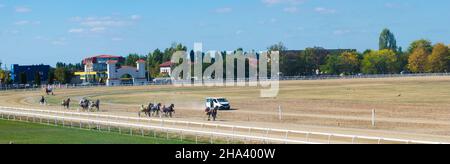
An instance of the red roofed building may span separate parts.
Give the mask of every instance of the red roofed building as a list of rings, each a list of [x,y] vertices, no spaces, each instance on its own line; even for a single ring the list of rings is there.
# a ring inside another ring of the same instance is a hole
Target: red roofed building
[[[80,77],[80,79],[87,83],[104,83],[109,86],[120,85],[144,85],[148,82],[146,76],[147,72],[145,68],[146,66],[146,61],[141,59],[136,62],[137,67],[123,66],[125,62],[125,58],[121,56],[107,55],[97,55],[99,56],[88,57],[83,60],[83,64],[85,64],[85,68],[84,72],[76,72],[75,75]]]
[[[99,82],[96,80],[98,80],[104,83],[106,81],[107,77],[107,72],[108,66],[107,68],[108,63],[110,64],[115,63],[113,64],[119,63],[123,63],[125,62],[125,58],[121,56],[110,55],[102,54],[104,55],[99,55],[90,57],[83,59],[83,63],[85,66],[84,72],[77,72],[74,74],[81,77],[79,78],[85,82],[90,82],[95,83]]]
[[[159,65],[160,67],[160,74],[163,75],[167,75],[171,76],[172,70],[172,68],[175,64],[170,61],[163,63]]]
[[[107,62],[111,60],[113,61],[117,61],[119,63],[123,63],[125,60],[125,58],[121,56],[107,55],[100,55],[96,56],[90,57],[84,59],[83,62],[84,65],[88,65],[90,67],[87,69],[91,69],[91,71],[97,71],[101,72],[102,71],[106,71],[107,67],[106,66]]]

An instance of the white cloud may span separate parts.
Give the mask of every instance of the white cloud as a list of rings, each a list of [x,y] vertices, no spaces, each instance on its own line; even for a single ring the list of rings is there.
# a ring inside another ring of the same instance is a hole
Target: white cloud
[[[331,9],[322,7],[318,7],[313,10],[316,12],[322,14],[332,14],[336,13],[336,10],[335,9]]]
[[[344,35],[352,32],[350,30],[346,30],[340,29],[338,30],[333,31],[333,34],[336,35]]]
[[[91,28],[90,31],[93,32],[102,32],[106,30],[106,28],[104,27],[93,27],[95,28]]]
[[[219,8],[214,11],[217,13],[229,13],[233,11],[233,9],[228,7],[223,7],[225,8]]]
[[[18,30],[5,30],[1,32],[4,34],[8,34],[15,35],[20,33],[20,31]]]
[[[26,7],[16,7],[15,10],[15,12],[20,13],[27,13],[32,11],[30,8]]]
[[[289,13],[297,13],[299,11],[299,7],[298,6],[306,1],[307,0],[262,0],[262,3],[269,7],[272,6],[279,5],[283,7],[283,11]]]
[[[17,25],[25,25],[29,23],[29,21],[24,20],[22,21],[18,21],[13,24]]]
[[[281,4],[296,5],[300,4],[306,1],[307,0],[262,0],[262,3],[268,6],[271,6]]]
[[[283,9],[285,11],[283,12],[292,13],[297,13],[299,11],[298,7],[293,6],[291,7],[287,7]]]
[[[123,20],[123,19],[116,17],[118,18],[108,16],[104,17],[85,17],[87,18],[79,17],[74,17],[70,20],[78,23],[83,26],[94,27],[109,27],[116,26],[114,27],[124,26],[130,24],[131,22]]]
[[[271,18],[270,21],[272,23],[276,23],[278,20],[275,18]]]
[[[236,33],[236,35],[240,35],[245,32],[242,30],[237,30]]]
[[[66,39],[64,38],[60,38],[58,39],[57,39],[51,42],[51,44],[58,46],[62,46],[67,45]]]
[[[67,32],[72,33],[83,33],[85,30],[82,28],[72,28],[74,29],[69,29],[69,31]]]
[[[124,38],[115,37],[110,40],[118,42],[116,41],[122,41],[123,39]]]
[[[141,16],[139,15],[132,15],[131,18],[131,20],[140,20],[141,18]]]
[[[17,21],[13,23],[16,25],[38,25],[42,23],[39,21],[35,21],[21,20],[22,21]]]
[[[76,25],[71,28],[72,29],[68,29],[68,33],[70,33],[77,34],[75,33],[84,34],[111,34],[117,30],[126,27],[133,25],[138,22],[137,20],[141,19],[141,15],[130,15],[125,17],[118,15],[111,15],[113,16],[109,16],[97,17],[99,16],[82,17],[78,16],[70,18],[69,21],[70,21]],[[88,35],[83,35],[86,36],[90,36]]]
[[[277,22],[278,20],[276,18],[272,18],[267,20],[262,20],[257,23],[262,24],[267,24],[271,23],[272,24]]]
[[[278,4],[282,2],[282,0],[262,0],[262,3],[266,5],[273,5]]]

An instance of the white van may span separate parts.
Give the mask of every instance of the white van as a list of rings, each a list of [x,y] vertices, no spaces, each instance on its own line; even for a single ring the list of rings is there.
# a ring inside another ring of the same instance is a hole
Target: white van
[[[221,110],[230,110],[231,108],[230,104],[228,100],[224,98],[206,98],[206,102],[205,104],[206,108],[210,108],[213,109],[217,107]]]

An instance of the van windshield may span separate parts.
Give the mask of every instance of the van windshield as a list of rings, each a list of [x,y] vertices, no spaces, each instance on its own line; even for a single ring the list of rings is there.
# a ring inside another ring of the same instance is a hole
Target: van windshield
[[[228,102],[228,100],[226,99],[216,99],[220,102]]]

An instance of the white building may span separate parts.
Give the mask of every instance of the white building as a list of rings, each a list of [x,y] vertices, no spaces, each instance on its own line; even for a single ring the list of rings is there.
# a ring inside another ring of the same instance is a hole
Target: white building
[[[135,63],[137,63],[137,68],[127,66],[123,66],[119,68],[116,66],[117,62],[118,61],[111,60],[107,62],[107,74],[108,76],[106,84],[109,86],[119,85],[123,84],[128,83],[135,85],[144,85],[148,83],[146,76],[145,63],[147,63],[143,60],[139,60]]]
[[[171,76],[172,70],[173,65],[174,67],[174,63],[173,63],[169,61],[167,62],[166,62],[160,65],[160,74],[162,75],[166,75]]]

